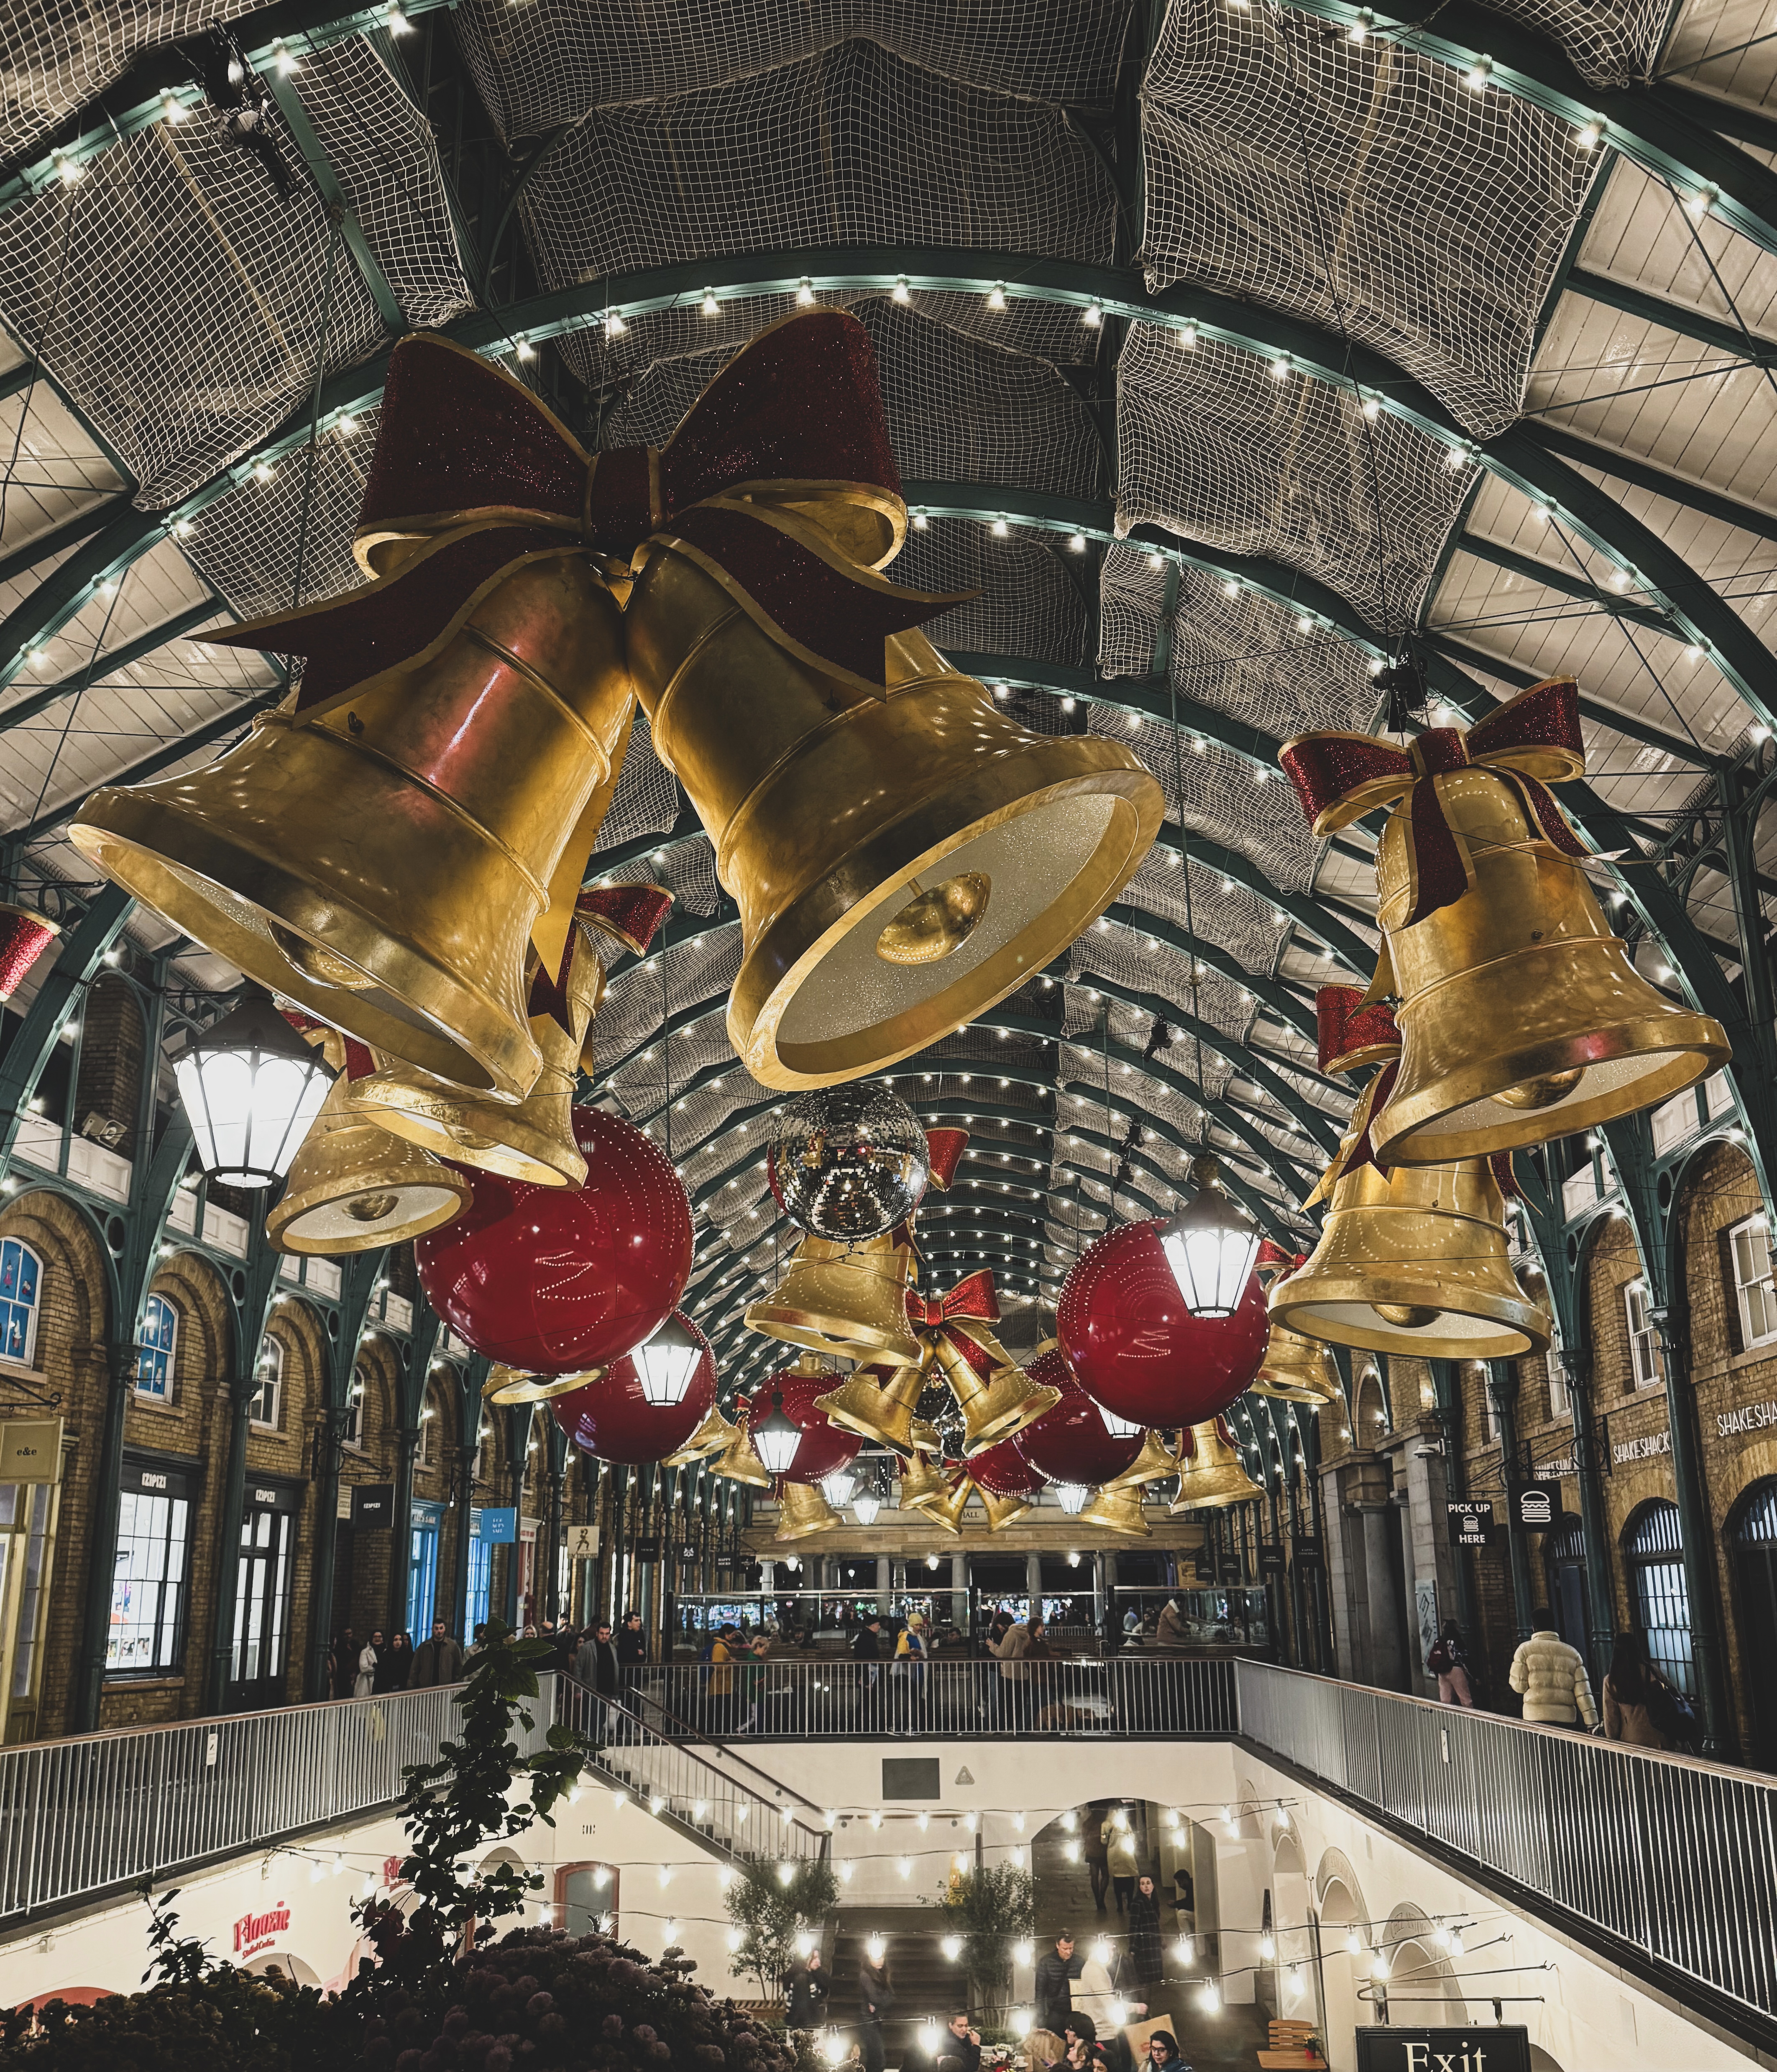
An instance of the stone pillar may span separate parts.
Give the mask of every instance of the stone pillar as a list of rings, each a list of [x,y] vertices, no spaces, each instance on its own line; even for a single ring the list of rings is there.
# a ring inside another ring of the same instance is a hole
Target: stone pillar
[[[106,1344],[107,1389],[94,1487],[77,1684],[70,1724],[74,1733],[90,1733],[98,1729],[121,1507],[121,1479],[125,1412],[134,1383],[137,1355],[134,1341],[125,1340]],[[333,1522],[330,1514],[325,1525],[330,1536]]]
[[[1364,1542],[1364,1589],[1368,1609],[1370,1669],[1369,1681],[1380,1688],[1399,1690],[1405,1686],[1405,1667],[1401,1654],[1398,1621],[1395,1613],[1393,1577],[1386,1538],[1392,1526],[1388,1503],[1364,1504],[1359,1511]]]
[[[246,1375],[235,1375],[228,1390],[228,1446],[220,1494],[220,1515],[217,1532],[211,1646],[203,1704],[205,1712],[214,1715],[224,1711],[231,1661],[241,1530],[245,1508],[245,1455],[252,1402],[257,1387],[257,1375],[250,1371]]]
[[[1461,1601],[1459,1561],[1450,1542],[1447,1524],[1447,1456],[1434,1453],[1419,1454],[1409,1445],[1407,1458],[1408,1542],[1411,1553],[1410,1568],[1415,1581],[1434,1581],[1437,1585],[1440,1627],[1445,1619],[1458,1614]],[[1411,1665],[1413,1680],[1422,1685],[1421,1696],[1436,1696],[1436,1679],[1426,1671],[1422,1660],[1416,1659]],[[1471,1629],[1465,1622],[1465,1637],[1473,1644]]]
[[[1026,1593],[1030,1601],[1030,1615],[1040,1616],[1042,1590],[1040,1557],[1038,1553],[1031,1552],[1026,1556]]]
[[[876,1560],[875,1601],[878,1612],[886,1614],[892,1587],[890,1558],[886,1556],[878,1556]]]
[[[1494,1404],[1499,1434],[1508,1491],[1518,1476],[1519,1464],[1516,1413],[1519,1384],[1504,1362],[1489,1362],[1487,1385]],[[1535,1630],[1535,1614],[1539,1602],[1531,1570],[1527,1536],[1508,1517],[1507,1520],[1508,1553],[1520,1642],[1528,1638]]]
[[[962,1552],[954,1552],[950,1557],[952,1603],[952,1620],[960,1632],[967,1633],[969,1628],[969,1608],[967,1557]]]

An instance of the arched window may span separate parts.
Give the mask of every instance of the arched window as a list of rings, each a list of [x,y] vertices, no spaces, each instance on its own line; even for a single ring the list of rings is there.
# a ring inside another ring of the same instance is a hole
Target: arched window
[[[1651,1659],[1675,1687],[1689,1695],[1695,1695],[1688,1589],[1684,1568],[1679,1513],[1676,1503],[1657,1498],[1644,1504],[1632,1515],[1624,1540],[1637,1622],[1643,1632]]]
[[[1760,1768],[1771,1769],[1777,1760],[1777,1480],[1767,1479],[1753,1486],[1743,1497],[1732,1541],[1735,1605],[1742,1627],[1742,1658],[1750,1703],[1753,1729],[1751,1758]]]
[[[276,1430],[280,1423],[284,1350],[279,1340],[268,1335],[262,1340],[257,1367],[258,1388],[252,1401],[250,1423],[258,1429]]]
[[[178,1318],[175,1305],[163,1297],[150,1295],[145,1306],[143,1322],[138,1338],[138,1364],[134,1392],[139,1396],[165,1405],[172,1402],[174,1363]]]
[[[342,1437],[343,1445],[360,1449],[364,1443],[364,1405],[369,1380],[368,1371],[361,1363],[354,1367],[348,1392]]]
[[[19,1240],[9,1238],[0,1242],[0,1358],[20,1365],[30,1366],[33,1356],[41,1285],[41,1262],[37,1254]]]

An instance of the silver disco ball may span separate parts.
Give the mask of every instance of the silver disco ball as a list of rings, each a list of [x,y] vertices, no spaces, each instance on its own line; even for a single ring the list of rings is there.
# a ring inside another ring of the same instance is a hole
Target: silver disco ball
[[[929,1176],[928,1149],[923,1128],[909,1106],[885,1085],[863,1081],[812,1092],[788,1104],[777,1121],[768,1153],[774,1185],[786,1215],[798,1227],[824,1239],[858,1242],[891,1231],[919,1202]]]

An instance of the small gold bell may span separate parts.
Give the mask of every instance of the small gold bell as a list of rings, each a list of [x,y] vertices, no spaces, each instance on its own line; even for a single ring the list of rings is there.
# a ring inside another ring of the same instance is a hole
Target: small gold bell
[[[933,1354],[964,1415],[965,1458],[1023,1429],[1060,1400],[1059,1389],[1032,1382],[1024,1371],[1014,1364],[985,1327],[972,1322],[961,1329],[993,1363],[990,1379],[984,1380],[966,1353],[945,1330],[932,1335]]]
[[[959,1476],[953,1485],[941,1495],[919,1505],[927,1519],[943,1529],[960,1536],[963,1516],[971,1495],[975,1493],[976,1486],[966,1474]]]
[[[1224,1421],[1218,1418],[1191,1427],[1190,1453],[1180,1474],[1178,1490],[1170,1507],[1173,1515],[1193,1510],[1225,1507],[1262,1497],[1264,1490],[1248,1473],[1229,1437]]]
[[[1253,1393],[1298,1404],[1318,1405],[1342,1400],[1343,1392],[1333,1359],[1324,1342],[1290,1330],[1274,1322],[1271,1326],[1261,1367],[1248,1387]]]
[[[1080,1522],[1129,1536],[1141,1537],[1151,1536],[1151,1528],[1145,1519],[1141,1490],[1135,1486],[1113,1489],[1102,1486],[1079,1514]]]
[[[878,1439],[903,1454],[915,1451],[913,1429],[916,1406],[927,1383],[923,1369],[917,1365],[904,1365],[889,1371],[879,1365],[859,1368],[835,1391],[817,1399],[817,1407],[823,1410],[830,1421],[867,1438]],[[886,1372],[888,1377],[878,1387],[870,1377]]]
[[[607,1370],[602,1368],[560,1376],[539,1375],[500,1365],[492,1368],[482,1389],[483,1401],[499,1406],[541,1402],[578,1390],[601,1379]]]
[[[916,1453],[903,1462],[900,1474],[899,1502],[900,1510],[923,1509],[932,1503],[943,1499],[949,1492],[948,1481],[941,1467],[924,1454]]]
[[[773,1478],[753,1449],[743,1420],[733,1427],[734,1437],[728,1441],[722,1453],[712,1462],[710,1472],[714,1476],[738,1482],[754,1487],[769,1488]]]
[[[1032,1508],[1032,1499],[1026,1496],[999,1494],[977,1482],[975,1490],[985,1511],[990,1532],[996,1532],[1014,1522]]]
[[[784,1482],[780,1485],[779,1523],[774,1538],[776,1543],[791,1542],[837,1528],[843,1522],[839,1514],[833,1509],[819,1488],[799,1482]]]
[[[701,1424],[682,1448],[664,1459],[661,1466],[677,1468],[691,1465],[714,1453],[721,1453],[732,1445],[739,1428],[726,1417],[718,1404],[713,1404]]]
[[[1145,1433],[1141,1452],[1130,1466],[1101,1484],[1102,1492],[1116,1492],[1126,1488],[1137,1489],[1150,1482],[1168,1479],[1181,1472],[1180,1457],[1166,1447],[1162,1432],[1150,1428]]]

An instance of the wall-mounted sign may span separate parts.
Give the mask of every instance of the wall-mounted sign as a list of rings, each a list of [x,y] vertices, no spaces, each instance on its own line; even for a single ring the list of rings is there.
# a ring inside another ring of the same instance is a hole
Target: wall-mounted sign
[[[1567,1478],[1577,1475],[1577,1462],[1570,1452],[1567,1456],[1557,1460],[1551,1460],[1535,1464],[1535,1471],[1539,1478]]]
[[[1296,1536],[1293,1542],[1293,1558],[1295,1562],[1310,1566],[1320,1564],[1323,1559],[1322,1544],[1318,1535],[1303,1533]]]
[[[356,1530],[392,1530],[393,1521],[394,1490],[393,1483],[359,1483],[352,1486],[352,1523]]]
[[[1284,1548],[1280,1545],[1261,1544],[1258,1549],[1258,1566],[1261,1574],[1282,1573],[1285,1565]]]
[[[1512,1523],[1524,1530],[1544,1530],[1552,1526],[1561,1515],[1561,1487],[1557,1479],[1540,1479],[1512,1483],[1509,1491],[1509,1505]]]
[[[652,1563],[659,1561],[661,1553],[661,1543],[657,1536],[636,1539],[632,1542],[631,1554],[637,1562]]]
[[[565,1529],[565,1550],[570,1558],[574,1560],[590,1560],[597,1557],[599,1546],[599,1528],[597,1524],[583,1523],[567,1526]]]
[[[1612,1443],[1612,1458],[1614,1465],[1622,1465],[1670,1454],[1671,1448],[1670,1430],[1667,1429],[1624,1441]]]
[[[699,1557],[699,1550],[695,1544],[687,1541],[678,1544],[676,1552],[680,1562],[687,1564],[695,1562]]]
[[[1478,2026],[1472,2029],[1425,2029],[1361,2025],[1355,2030],[1357,2072],[1532,2072],[1528,2029],[1520,2025]]]
[[[1716,1415],[1717,1437],[1720,1440],[1762,1431],[1777,1424],[1777,1402],[1767,1401]],[[0,1479],[9,1478],[0,1473]]]
[[[0,1483],[53,1483],[61,1479],[63,1419],[57,1418],[38,1420],[7,1419],[0,1422]]]
[[[471,1515],[471,1536],[487,1544],[516,1544],[517,1538],[518,1515],[515,1507],[484,1507]]]
[[[1216,1569],[1214,1555],[1211,1550],[1206,1548],[1196,1550],[1194,1559],[1195,1580],[1203,1584],[1213,1583],[1216,1579]]]
[[[237,1959],[247,1958],[273,1944],[279,1935],[289,1932],[290,1916],[287,1903],[280,1901],[265,1912],[245,1914],[233,1923],[233,1954]]]
[[[1446,1499],[1449,1536],[1452,1544],[1458,1547],[1485,1548],[1492,1544],[1494,1519],[1493,1506],[1490,1501],[1470,1499]]]

